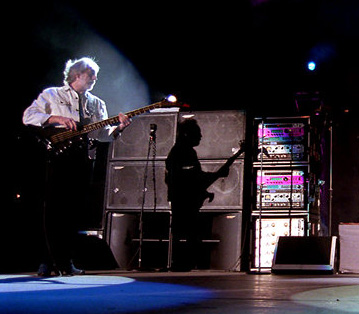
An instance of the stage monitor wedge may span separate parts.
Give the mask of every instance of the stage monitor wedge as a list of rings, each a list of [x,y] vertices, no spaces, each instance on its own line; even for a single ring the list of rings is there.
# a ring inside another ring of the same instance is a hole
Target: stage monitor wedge
[[[337,236],[333,236],[331,237],[279,237],[277,243],[273,259],[272,272],[276,273],[287,272],[334,272],[335,268],[335,259]]]

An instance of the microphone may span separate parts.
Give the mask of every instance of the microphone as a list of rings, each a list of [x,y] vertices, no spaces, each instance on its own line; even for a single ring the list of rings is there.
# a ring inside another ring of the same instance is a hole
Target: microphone
[[[154,140],[156,139],[156,135],[157,125],[155,124],[150,124],[150,137]]]

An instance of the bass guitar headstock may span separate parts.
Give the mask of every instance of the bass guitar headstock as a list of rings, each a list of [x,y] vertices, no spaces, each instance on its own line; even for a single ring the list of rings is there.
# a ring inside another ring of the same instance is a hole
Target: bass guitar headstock
[[[191,107],[188,104],[178,101],[177,97],[173,95],[168,95],[167,97],[162,100],[159,104],[160,104],[160,107],[165,108],[176,107],[183,108],[187,109]]]
[[[245,153],[245,142],[246,141],[242,140],[238,142],[239,148],[235,149],[233,149],[233,154],[231,158],[233,157],[236,158],[240,156],[244,151]]]

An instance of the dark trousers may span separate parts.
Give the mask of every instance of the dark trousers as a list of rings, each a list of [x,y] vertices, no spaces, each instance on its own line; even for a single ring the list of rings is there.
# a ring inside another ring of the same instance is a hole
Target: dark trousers
[[[199,230],[199,209],[182,205],[172,204],[172,236],[173,234],[172,243],[172,269],[177,270],[190,270],[195,268],[197,263],[198,257],[197,257],[199,245],[198,228]]]
[[[68,156],[61,156],[57,159],[50,161],[48,168],[48,177],[46,187],[46,193],[42,217],[42,236],[41,262],[50,265],[55,264],[60,270],[64,270],[68,269],[78,237],[78,231],[81,227],[81,222],[86,214],[86,210],[89,199],[89,180],[91,173],[91,164],[87,156],[86,151],[80,151]]]

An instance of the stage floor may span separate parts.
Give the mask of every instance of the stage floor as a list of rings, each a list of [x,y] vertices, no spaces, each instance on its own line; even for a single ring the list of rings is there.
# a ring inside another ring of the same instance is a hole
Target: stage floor
[[[198,314],[269,313],[359,313],[359,274],[321,275],[295,275],[249,274],[238,272],[196,271],[179,273],[169,272],[90,271],[84,276],[39,278],[33,273],[0,275],[0,313],[16,314],[21,313],[67,313],[95,314],[138,313],[191,313]]]

